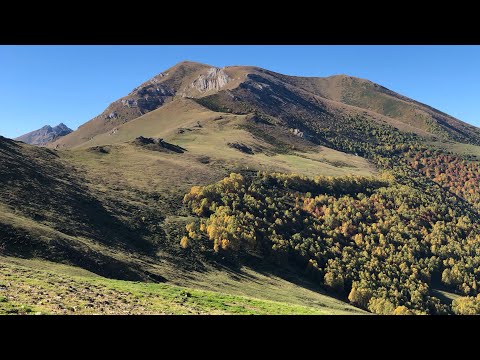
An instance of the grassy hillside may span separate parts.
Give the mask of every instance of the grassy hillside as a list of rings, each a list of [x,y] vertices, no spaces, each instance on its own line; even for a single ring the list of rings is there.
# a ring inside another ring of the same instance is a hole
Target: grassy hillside
[[[319,302],[307,306],[292,302],[273,301],[259,298],[181,287],[174,285],[124,281],[107,279],[78,268],[42,261],[0,257],[0,314],[180,314],[309,314],[313,315],[332,314],[360,314],[362,311],[346,305],[329,307],[328,297],[326,304]]]
[[[142,237],[137,228],[137,219],[131,218],[130,209],[126,203],[120,208],[113,198],[110,202],[90,189],[87,181],[78,170],[54,151],[26,145],[2,138],[0,142],[0,177],[2,184],[0,188],[0,246],[9,254],[21,256],[38,256],[60,261],[68,261],[76,265],[85,267],[106,275],[116,274],[125,278],[139,279],[145,277],[130,262],[134,262],[128,254],[133,252],[148,253],[152,248],[152,244]]]
[[[339,175],[347,173],[370,174],[374,172],[374,167],[360,157],[346,154],[323,146],[319,146],[307,140],[300,138],[284,127],[271,124],[267,129],[259,128],[251,116],[214,112],[197,104],[191,100],[179,99],[128,123],[118,128],[115,134],[106,134],[100,135],[78,147],[84,149],[96,146],[107,146],[129,142],[140,136],[163,138],[172,143],[182,147],[187,151],[174,159],[182,163],[200,159],[203,163],[224,163],[231,168],[240,167],[256,169],[272,169],[314,174]],[[241,144],[251,149],[251,153],[241,152],[230,144]],[[156,154],[160,157],[172,157],[166,155]],[[267,133],[270,138],[264,138]]]

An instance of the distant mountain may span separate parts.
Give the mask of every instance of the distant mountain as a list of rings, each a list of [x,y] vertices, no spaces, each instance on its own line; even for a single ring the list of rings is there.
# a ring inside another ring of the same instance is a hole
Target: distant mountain
[[[56,140],[61,137],[69,134],[74,131],[65,125],[66,124],[61,123],[57,126],[53,127],[47,125],[37,130],[30,132],[19,137],[15,139],[15,140],[24,142],[31,145],[45,145]]]

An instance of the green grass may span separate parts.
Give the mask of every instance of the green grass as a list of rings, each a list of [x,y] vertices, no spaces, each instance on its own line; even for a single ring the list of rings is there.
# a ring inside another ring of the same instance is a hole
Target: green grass
[[[108,279],[71,267],[38,260],[28,260],[0,257],[0,314],[170,314],[328,314],[353,313],[336,309],[308,306],[290,303],[183,287],[173,285],[125,281]]]

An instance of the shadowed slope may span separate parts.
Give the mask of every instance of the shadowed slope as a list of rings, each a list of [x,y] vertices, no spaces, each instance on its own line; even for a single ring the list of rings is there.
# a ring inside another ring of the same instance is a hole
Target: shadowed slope
[[[62,160],[57,153],[52,150],[32,147],[0,137],[0,219],[0,243],[7,253],[19,256],[38,256],[61,261],[67,260],[71,263],[108,275],[114,274],[128,278],[142,278],[129,265],[109,254],[118,251],[147,251],[151,246],[141,238],[131,223],[121,220],[121,211],[114,212],[87,188],[85,180],[74,167]]]

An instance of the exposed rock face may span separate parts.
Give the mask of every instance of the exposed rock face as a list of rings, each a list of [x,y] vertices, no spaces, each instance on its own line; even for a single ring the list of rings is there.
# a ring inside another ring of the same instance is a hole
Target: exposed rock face
[[[192,87],[193,87],[202,92],[213,90],[219,90],[222,88],[231,80],[229,76],[225,73],[223,69],[213,67],[208,70],[207,74],[202,74],[192,83]]]
[[[121,100],[121,104],[126,107],[131,108],[137,108],[142,114],[156,109],[164,103],[166,99],[175,95],[175,90],[167,86],[160,84],[156,84],[153,79],[149,84],[135,89],[129,96],[129,97]],[[115,118],[117,115],[115,112]]]
[[[105,116],[107,117],[105,118],[112,119],[117,117],[117,116],[116,112],[114,111],[109,114]]]
[[[62,123],[55,127],[52,127],[48,125],[45,126],[40,129],[36,130],[21,136],[15,139],[15,140],[24,142],[31,145],[44,145],[54,141],[60,137],[67,135],[73,131],[64,124]]]
[[[293,131],[292,131],[294,135],[301,137],[305,136],[304,135],[304,133],[298,129],[293,129]]]
[[[159,144],[163,143],[165,141],[161,138],[149,138],[141,136],[138,136],[134,141],[135,144],[138,145]]]
[[[89,148],[86,150],[93,153],[102,154],[109,154],[110,152],[110,146],[97,146]]]

